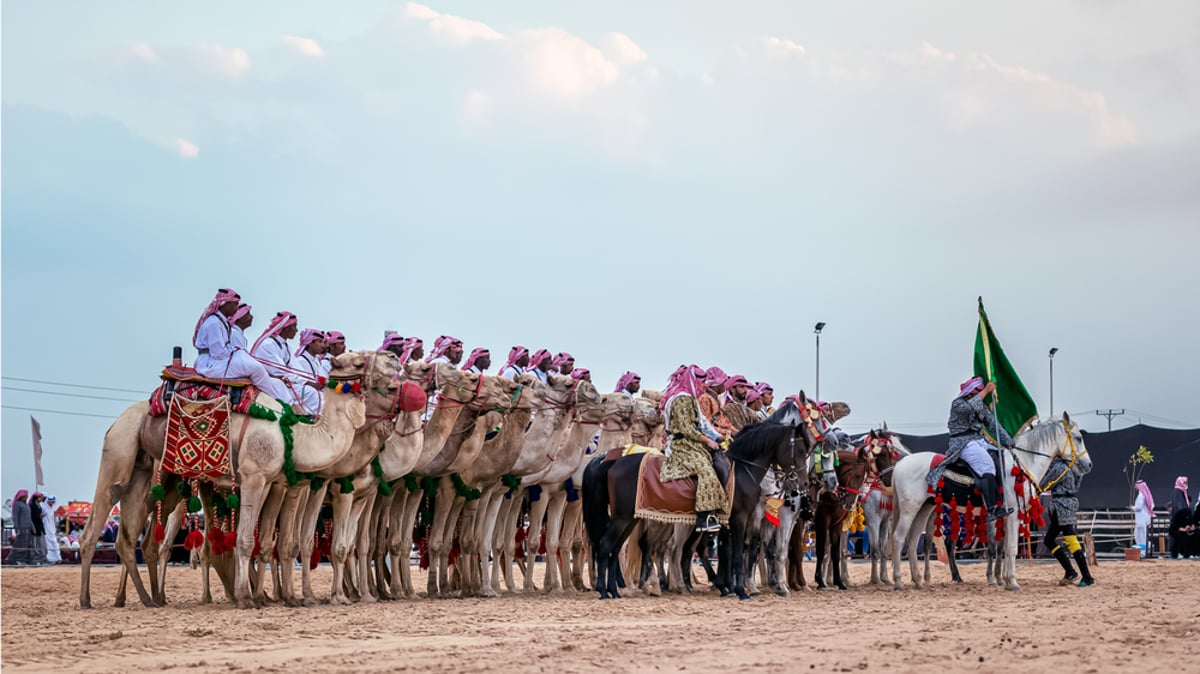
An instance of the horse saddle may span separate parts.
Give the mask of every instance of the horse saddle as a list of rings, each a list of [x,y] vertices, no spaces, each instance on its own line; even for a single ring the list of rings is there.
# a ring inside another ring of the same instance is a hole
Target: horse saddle
[[[240,378],[221,380],[214,380],[203,377],[194,368],[170,365],[164,368],[161,374],[162,384],[153,391],[149,398],[151,416],[161,416],[166,414],[172,397],[178,394],[189,400],[196,401],[212,400],[224,396],[229,396],[231,411],[246,414],[257,397],[257,390],[249,378]]]
[[[662,466],[667,459],[663,454],[646,453],[640,464],[635,504],[635,518],[673,524],[693,524],[695,520],[696,477],[691,477],[663,482],[660,478]],[[722,451],[714,456],[714,468],[720,481],[724,484],[727,498],[726,512],[731,508],[734,492],[734,482],[731,463]],[[722,524],[727,524],[727,516],[717,514]]]
[[[944,470],[943,477],[947,479],[972,488],[979,477],[966,461],[960,458],[947,466]],[[996,475],[1000,475],[999,456],[999,452],[988,452],[990,458]],[[931,464],[931,468],[941,463],[941,460]],[[942,458],[944,461],[944,455],[939,454]]]

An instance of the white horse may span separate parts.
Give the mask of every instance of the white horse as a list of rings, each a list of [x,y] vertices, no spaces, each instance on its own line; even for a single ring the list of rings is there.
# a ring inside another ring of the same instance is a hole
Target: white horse
[[[893,471],[889,471],[875,477],[863,503],[864,515],[868,538],[871,563],[871,585],[882,585],[886,576],[886,565],[888,549],[893,522],[892,512],[893,494]],[[911,451],[905,447],[897,435],[889,433],[885,422],[882,428],[887,437],[892,449],[899,453],[901,457],[912,455]],[[848,576],[843,569],[843,577]]]
[[[1001,451],[1000,471],[1005,507],[1013,510],[1006,516],[1002,576],[1008,590],[1020,590],[1015,574],[1019,540],[1016,496],[1012,468],[1018,466],[1024,470],[1035,485],[1040,482],[1053,459],[1059,456],[1070,462],[1078,462],[1084,472],[1091,470],[1092,463],[1077,425],[1072,422],[1065,411],[1061,420],[1038,423],[1016,437],[1014,449]],[[902,589],[900,574],[900,553],[906,543],[913,552],[918,529],[913,527],[914,523],[928,523],[933,507],[933,497],[925,480],[932,461],[937,455],[931,452],[921,452],[902,458],[893,471],[893,479],[895,506],[894,534],[891,547],[894,588]],[[914,587],[920,587],[915,554],[910,554],[909,562]],[[1031,485],[1031,492],[1037,492]]]

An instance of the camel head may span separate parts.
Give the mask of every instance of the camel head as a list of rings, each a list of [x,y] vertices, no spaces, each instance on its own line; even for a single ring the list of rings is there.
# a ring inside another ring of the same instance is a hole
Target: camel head
[[[401,379],[419,384],[425,391],[427,395],[432,393],[435,389],[435,381],[433,375],[435,371],[435,365],[424,361],[411,360],[403,364],[401,372]]]
[[[506,411],[510,408],[518,390],[519,384],[515,381],[499,376],[482,375],[479,385],[479,396],[468,405],[474,409],[496,409],[502,411]]]
[[[569,376],[552,374],[548,376],[547,383],[540,388],[544,404],[549,407],[565,408],[571,406],[573,402],[576,380]]]
[[[648,397],[644,397],[634,400],[632,435],[632,440],[637,444],[647,446],[655,445],[657,435],[660,435],[665,420],[659,408],[658,402]]]
[[[641,398],[649,401],[657,406],[663,400],[663,391],[644,389],[641,392]]]
[[[361,379],[366,376],[368,364],[373,361],[375,352],[371,351],[348,351],[330,359],[331,367],[328,379],[335,380],[344,380]]]
[[[531,373],[521,375],[517,380],[518,391],[515,395],[515,399],[512,402],[510,410],[523,410],[532,409],[539,397],[539,389],[541,382],[536,376]]]
[[[603,417],[604,429],[625,431],[631,429],[634,419],[634,410],[635,404],[633,399],[623,393],[608,393],[603,395]]]
[[[604,399],[589,380],[579,380],[575,390],[574,400],[577,420],[592,423],[602,421],[604,413]]]
[[[445,399],[461,404],[472,403],[482,396],[485,377],[477,374],[457,369],[446,363],[438,363],[434,378],[436,385]]]

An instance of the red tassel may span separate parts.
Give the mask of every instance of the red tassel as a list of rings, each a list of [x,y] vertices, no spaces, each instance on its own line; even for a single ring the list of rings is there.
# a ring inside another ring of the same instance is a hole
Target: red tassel
[[[319,549],[315,546],[314,546],[312,554],[310,557],[310,570],[314,570],[317,569],[321,560],[321,553]]]
[[[186,537],[183,546],[185,550],[190,551],[200,548],[204,542],[203,534],[198,530],[192,530]]]
[[[254,534],[254,543],[251,558],[258,558],[261,552],[260,545],[260,541],[258,529],[256,527]]]
[[[156,523],[153,532],[153,539],[155,543],[162,543],[165,539],[165,529],[161,523]]]
[[[235,549],[237,544],[237,533],[234,531],[229,531],[224,536],[223,552],[229,552]]]

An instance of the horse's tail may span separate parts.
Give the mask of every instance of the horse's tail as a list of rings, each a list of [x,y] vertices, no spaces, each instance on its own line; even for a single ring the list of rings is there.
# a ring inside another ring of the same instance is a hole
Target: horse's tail
[[[584,524],[593,555],[598,551],[600,541],[609,526],[609,504],[608,473],[615,461],[604,461],[604,454],[593,459],[585,469],[583,477],[583,500],[582,511]]]
[[[641,540],[645,532],[640,520],[638,521],[626,542],[625,549],[625,569],[624,574],[626,578],[632,578],[634,586],[638,587],[642,586],[643,548],[643,541]]]

